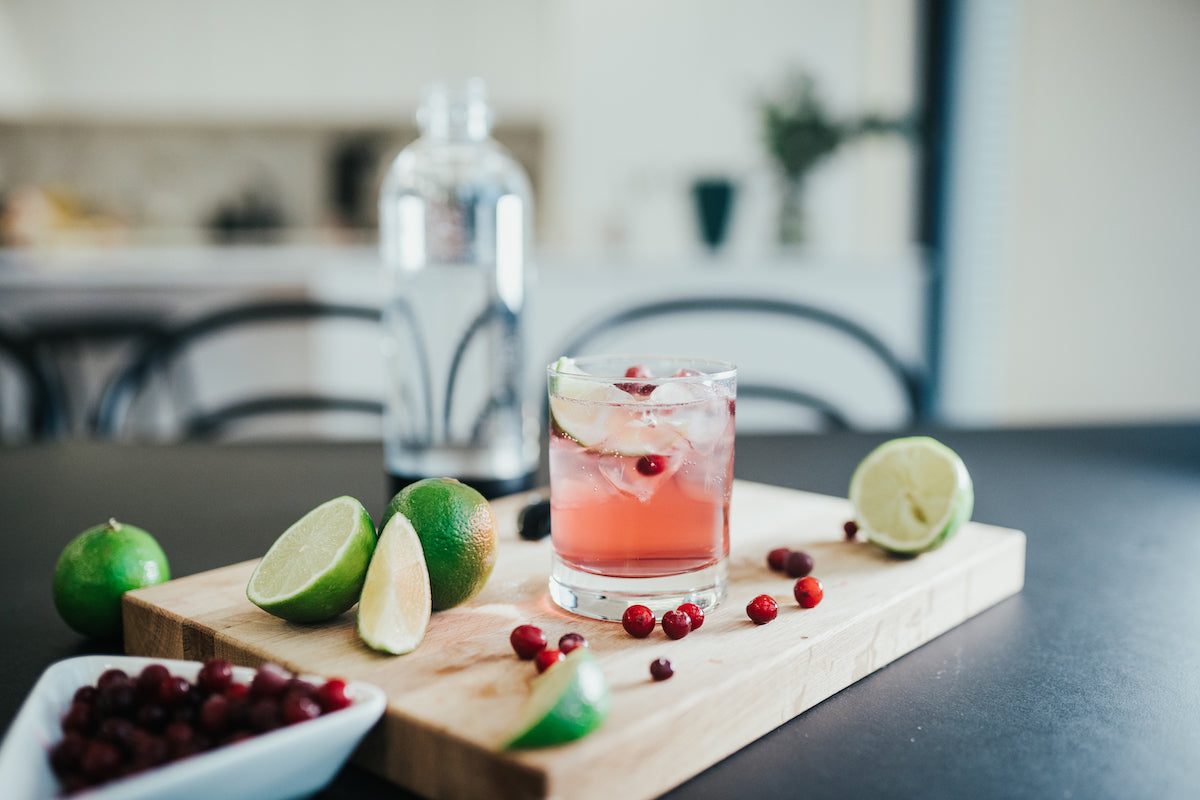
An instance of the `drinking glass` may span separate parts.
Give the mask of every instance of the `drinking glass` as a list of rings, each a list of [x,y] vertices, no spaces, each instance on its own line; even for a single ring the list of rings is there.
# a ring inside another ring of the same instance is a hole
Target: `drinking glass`
[[[730,363],[703,359],[633,356],[599,356],[560,360],[547,368],[551,424],[549,447],[552,561],[550,596],[562,608],[592,618],[620,620],[629,604],[647,605],[657,616],[690,601],[707,611],[719,604],[726,594],[729,541],[729,506],[733,476],[736,368]]]

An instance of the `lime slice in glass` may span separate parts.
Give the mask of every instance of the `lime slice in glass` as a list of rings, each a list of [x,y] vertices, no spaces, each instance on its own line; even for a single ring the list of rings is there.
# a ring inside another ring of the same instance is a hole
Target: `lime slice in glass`
[[[358,611],[358,631],[362,640],[373,649],[392,654],[405,654],[415,649],[423,639],[431,617],[431,597],[430,580],[420,539],[408,518],[395,512],[385,525],[366,575]]]
[[[520,721],[503,747],[511,749],[543,747],[561,744],[579,739],[597,729],[608,716],[611,703],[608,683],[601,668],[587,648],[578,648],[567,655],[565,660],[552,666],[534,679],[530,696],[526,703]]]
[[[563,357],[556,362],[550,393],[550,411],[557,427],[584,447],[625,456],[638,456],[668,452],[680,441],[681,433],[676,427],[650,413],[652,403],[634,396],[605,379],[594,379],[582,371],[571,358]]]
[[[287,529],[274,543],[256,567],[247,585],[247,597],[253,603],[273,615],[292,622],[315,622],[330,619],[348,610],[357,602],[376,542],[373,522],[361,503],[354,498],[343,496],[326,502],[311,511]]]
[[[891,552],[914,555],[936,548],[950,539],[972,515],[974,497],[972,482],[964,463],[954,451],[934,439],[927,437],[906,437],[885,442],[867,455],[855,470],[849,487],[849,497],[859,529],[868,540]]]

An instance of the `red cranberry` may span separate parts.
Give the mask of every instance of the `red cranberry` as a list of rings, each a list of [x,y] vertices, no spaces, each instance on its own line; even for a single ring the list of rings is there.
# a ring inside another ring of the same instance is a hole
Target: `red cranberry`
[[[205,662],[199,671],[196,682],[198,686],[208,692],[221,692],[233,682],[233,668],[229,662],[220,658],[212,658]]]
[[[846,541],[853,541],[856,539],[858,531],[858,524],[853,520],[848,520],[843,526]]]
[[[683,611],[676,610],[664,613],[662,620],[662,627],[667,636],[672,639],[680,639],[687,635],[692,629],[692,623],[689,615]]]
[[[806,576],[797,581],[794,587],[794,595],[801,608],[813,608],[823,600],[823,588],[821,583],[816,577]]]
[[[534,658],[537,653],[545,649],[547,645],[547,637],[541,629],[532,625],[520,625],[513,630],[510,635],[510,644],[520,659],[527,660]]]
[[[157,699],[159,688],[165,680],[171,677],[169,672],[164,665],[155,663],[146,666],[141,672],[136,680],[136,687],[139,697],[143,699]]]
[[[184,677],[172,676],[164,680],[160,685],[158,691],[158,699],[164,706],[173,707],[181,705],[188,696],[191,688],[189,683]]]
[[[244,700],[248,697],[250,690],[249,685],[240,683],[233,683],[225,689],[224,694],[231,700]]]
[[[790,550],[784,547],[772,549],[768,554],[767,559],[769,568],[775,571],[783,571],[785,562]]]
[[[96,698],[97,690],[94,686],[86,685],[78,688],[74,694],[73,698],[73,702],[80,702],[88,704],[93,704]]]
[[[96,686],[98,690],[102,690],[109,686],[117,684],[124,684],[129,682],[128,674],[124,671],[116,668],[112,668],[107,670],[101,674],[97,682]]]
[[[679,606],[678,610],[684,612],[689,616],[691,623],[691,630],[699,629],[703,625],[705,617],[704,611],[697,605],[693,603],[684,603]]]
[[[352,702],[346,693],[347,685],[345,680],[338,678],[330,678],[317,690],[317,700],[323,711],[327,713],[348,707]]]
[[[687,377],[697,377],[701,375],[699,371],[689,368],[681,368],[670,377],[678,378]]]
[[[254,702],[250,707],[248,714],[248,719],[251,729],[257,732],[265,732],[280,727],[282,720],[278,704],[273,699],[263,698]],[[168,735],[171,729],[168,728]]]
[[[319,705],[311,696],[298,692],[289,692],[284,698],[281,709],[285,724],[294,724],[316,718],[322,713]]]
[[[78,733],[73,731],[68,731],[60,741],[51,749],[50,760],[53,771],[60,777],[78,770],[84,752],[87,746],[88,740]]]
[[[645,455],[640,457],[636,463],[635,467],[638,473],[647,476],[652,476],[660,474],[665,470],[668,462],[667,456],[661,455]]]
[[[277,697],[281,695],[287,686],[290,676],[278,665],[271,663],[266,663],[259,667],[252,680],[250,687],[251,694],[257,697]]]
[[[674,673],[673,668],[669,660],[660,657],[650,663],[650,671],[652,678],[656,681],[662,681],[671,677]]]
[[[61,725],[63,730],[69,732],[75,732],[85,736],[91,734],[99,724],[99,718],[94,705],[88,703],[74,702],[62,718]]]
[[[147,702],[138,707],[135,717],[138,724],[143,728],[152,732],[160,732],[166,724],[168,715],[166,709],[156,702]]]
[[[654,384],[638,382],[618,383],[617,387],[630,394],[641,395],[649,395],[655,388]],[[630,378],[637,378],[650,379],[654,377],[653,373],[645,365],[635,365],[626,370],[625,377]]]
[[[622,624],[627,633],[636,638],[645,638],[652,632],[655,626],[654,616],[650,609],[643,605],[632,605],[623,613]]]
[[[88,742],[80,760],[80,768],[83,776],[94,782],[100,782],[115,776],[121,764],[121,755],[116,746],[106,741],[96,739]]]
[[[535,659],[535,665],[539,674],[542,673],[553,665],[565,660],[565,655],[561,650],[553,649],[543,649],[536,654]]]
[[[229,723],[230,709],[229,699],[224,694],[215,694],[208,697],[201,706],[198,713],[200,727],[207,732],[214,735],[219,735],[225,732]]]
[[[765,624],[775,619],[778,612],[777,602],[769,596],[764,594],[756,597],[747,605],[746,610],[748,617],[756,624]]]
[[[786,558],[784,565],[785,571],[788,576],[794,578],[800,578],[810,574],[813,568],[814,564],[812,557],[808,554],[802,551],[791,551]]]
[[[569,653],[580,647],[589,647],[588,643],[585,637],[578,633],[574,632],[569,632],[561,637],[558,643],[558,648],[564,655]]]

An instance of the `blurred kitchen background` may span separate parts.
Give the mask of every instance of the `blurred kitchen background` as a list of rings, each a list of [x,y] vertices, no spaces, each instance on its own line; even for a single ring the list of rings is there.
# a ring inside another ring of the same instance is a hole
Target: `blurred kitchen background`
[[[830,308],[871,330],[928,379],[924,413],[945,424],[990,425],[1135,421],[1199,416],[1200,262],[1200,91],[1200,3],[1189,0],[845,0],[664,0],[658,2],[559,0],[342,0],[0,0],[0,320],[27,327],[84,319],[172,318],[249,297],[316,297],[365,303],[378,302],[375,202],[381,171],[417,133],[414,116],[422,85],[434,78],[480,76],[488,81],[499,138],[530,171],[535,189],[537,265],[535,360],[548,357],[582,320],[628,303],[683,294],[755,293]],[[122,353],[119,349],[81,355],[76,341],[77,424]],[[780,152],[765,120],[773,117],[834,136],[800,154]],[[374,363],[366,356],[308,365],[336,382],[358,380]],[[893,411],[872,408],[868,391],[858,397],[865,425],[888,425]],[[769,350],[769,338],[747,328],[742,337]],[[222,355],[221,370],[238,371],[237,353]]]

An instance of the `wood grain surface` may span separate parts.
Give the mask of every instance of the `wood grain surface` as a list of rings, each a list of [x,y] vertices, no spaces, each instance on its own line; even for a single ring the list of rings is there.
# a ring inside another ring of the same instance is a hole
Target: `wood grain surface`
[[[256,562],[243,562],[126,594],[124,609],[127,652],[155,657],[203,659],[216,655],[247,666],[271,660],[298,671],[367,681],[383,687],[389,697],[388,713],[355,754],[358,763],[418,793],[433,798],[647,798],[659,795],[856,681],[1019,590],[1024,582],[1025,538],[1021,532],[972,522],[944,547],[914,559],[894,559],[868,543],[844,541],[842,526],[851,513],[845,499],[738,481],[733,493],[729,598],[698,630],[675,642],[658,629],[647,639],[631,639],[618,624],[578,618],[553,606],[546,589],[551,543],[522,541],[516,534],[516,518],[528,495],[494,501],[502,545],[494,574],[483,592],[467,605],[434,614],[423,645],[407,656],[390,657],[368,650],[357,637],[353,611],[325,624],[300,626],[269,616],[245,599],[245,585]],[[503,752],[497,746],[514,726],[536,671],[530,662],[517,660],[507,640],[511,629],[522,622],[540,625],[552,642],[571,630],[586,636],[612,687],[612,714],[602,728],[578,743],[537,751]],[[766,552],[779,545],[808,551],[826,591],[824,601],[814,609],[801,609],[792,597],[793,581],[766,568]],[[765,592],[781,606],[778,619],[761,627],[750,622],[744,611],[747,601]],[[649,663],[660,655],[673,662],[675,677],[656,684],[649,676]]]

